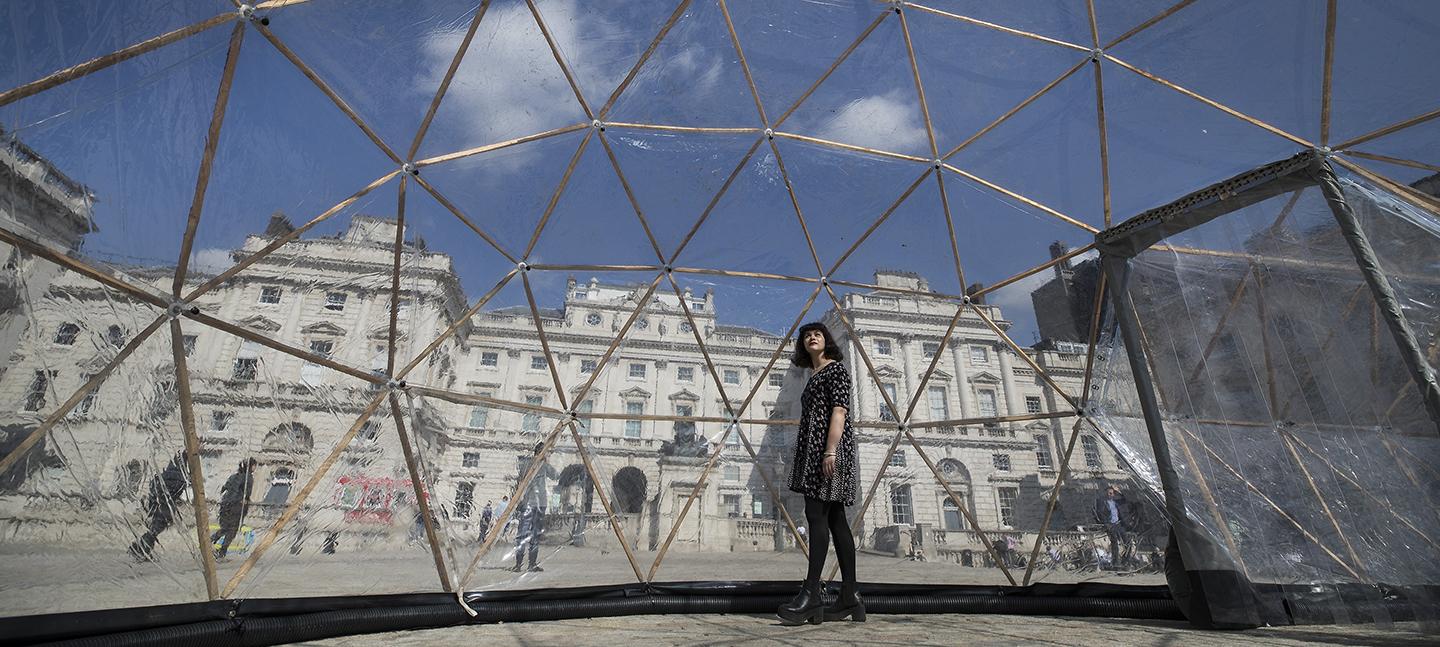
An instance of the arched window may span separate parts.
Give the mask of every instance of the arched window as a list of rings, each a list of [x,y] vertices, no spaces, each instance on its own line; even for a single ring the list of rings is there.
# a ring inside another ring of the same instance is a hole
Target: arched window
[[[313,448],[313,437],[309,428],[302,424],[292,422],[279,425],[267,434],[263,442],[263,449],[270,451],[277,451],[289,454],[309,454]]]
[[[618,509],[623,513],[638,513],[642,511],[645,499],[647,480],[643,472],[633,467],[625,467],[618,471],[612,481],[612,486]]]
[[[944,529],[947,530],[957,531],[966,529],[965,519],[961,512],[959,507],[954,500],[946,496],[942,503]]]
[[[78,325],[66,321],[59,326],[53,341],[56,345],[63,345],[67,346],[72,345],[76,342],[80,329]]]

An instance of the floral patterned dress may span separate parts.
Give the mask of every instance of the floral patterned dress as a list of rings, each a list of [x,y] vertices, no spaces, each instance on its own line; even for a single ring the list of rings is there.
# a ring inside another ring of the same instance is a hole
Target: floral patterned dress
[[[857,454],[850,414],[852,403],[850,374],[841,361],[833,361],[814,373],[807,382],[801,397],[801,415],[788,486],[790,490],[811,498],[842,503],[847,506],[854,505],[857,488]],[[835,406],[845,407],[846,411],[843,432],[836,450],[836,462],[834,476],[828,479],[823,475],[822,465],[827,439],[831,412]]]

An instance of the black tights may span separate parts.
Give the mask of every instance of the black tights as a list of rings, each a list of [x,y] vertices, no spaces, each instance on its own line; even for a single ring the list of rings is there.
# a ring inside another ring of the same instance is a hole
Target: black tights
[[[856,584],[856,551],[844,504],[805,497],[805,513],[810,532],[808,570],[805,583],[808,587],[819,583],[829,545],[833,541],[842,576],[842,588],[853,591]]]

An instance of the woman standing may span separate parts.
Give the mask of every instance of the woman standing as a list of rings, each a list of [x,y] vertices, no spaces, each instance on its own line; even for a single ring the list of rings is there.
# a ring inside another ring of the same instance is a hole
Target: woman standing
[[[794,365],[813,369],[801,397],[802,411],[788,488],[805,496],[805,514],[810,532],[808,571],[801,590],[793,600],[778,609],[777,614],[786,626],[848,618],[865,621],[865,609],[857,590],[855,547],[845,508],[854,504],[857,481],[856,468],[856,447],[850,422],[851,394],[850,376],[843,363],[843,355],[825,325],[814,321],[800,328],[792,360]],[[823,604],[820,577],[832,538],[842,575],[842,585],[838,599],[830,605]]]

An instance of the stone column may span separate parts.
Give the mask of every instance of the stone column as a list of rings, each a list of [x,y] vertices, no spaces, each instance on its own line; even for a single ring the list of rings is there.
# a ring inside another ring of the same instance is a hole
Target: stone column
[[[906,389],[904,396],[896,399],[901,400],[896,403],[897,411],[895,412],[897,419],[901,419],[904,415],[910,400],[916,397],[919,379],[923,370],[919,372],[915,371],[912,362],[912,356],[911,347],[915,340],[913,333],[903,333],[898,337],[899,345],[899,351],[898,358],[900,362]]]
[[[956,389],[959,400],[959,412],[952,417],[959,419],[967,418],[972,416],[972,406],[970,402],[968,372],[965,366],[964,354],[962,350],[964,346],[963,340],[952,337],[948,343],[949,351],[952,355],[953,365],[956,377]]]
[[[1006,409],[1001,415],[1014,415],[1020,410],[1016,402],[1018,396],[1012,369],[1011,351],[1008,346],[1002,343],[996,345],[996,351],[999,367],[1002,374],[1002,384],[1004,392],[1004,401]]]

